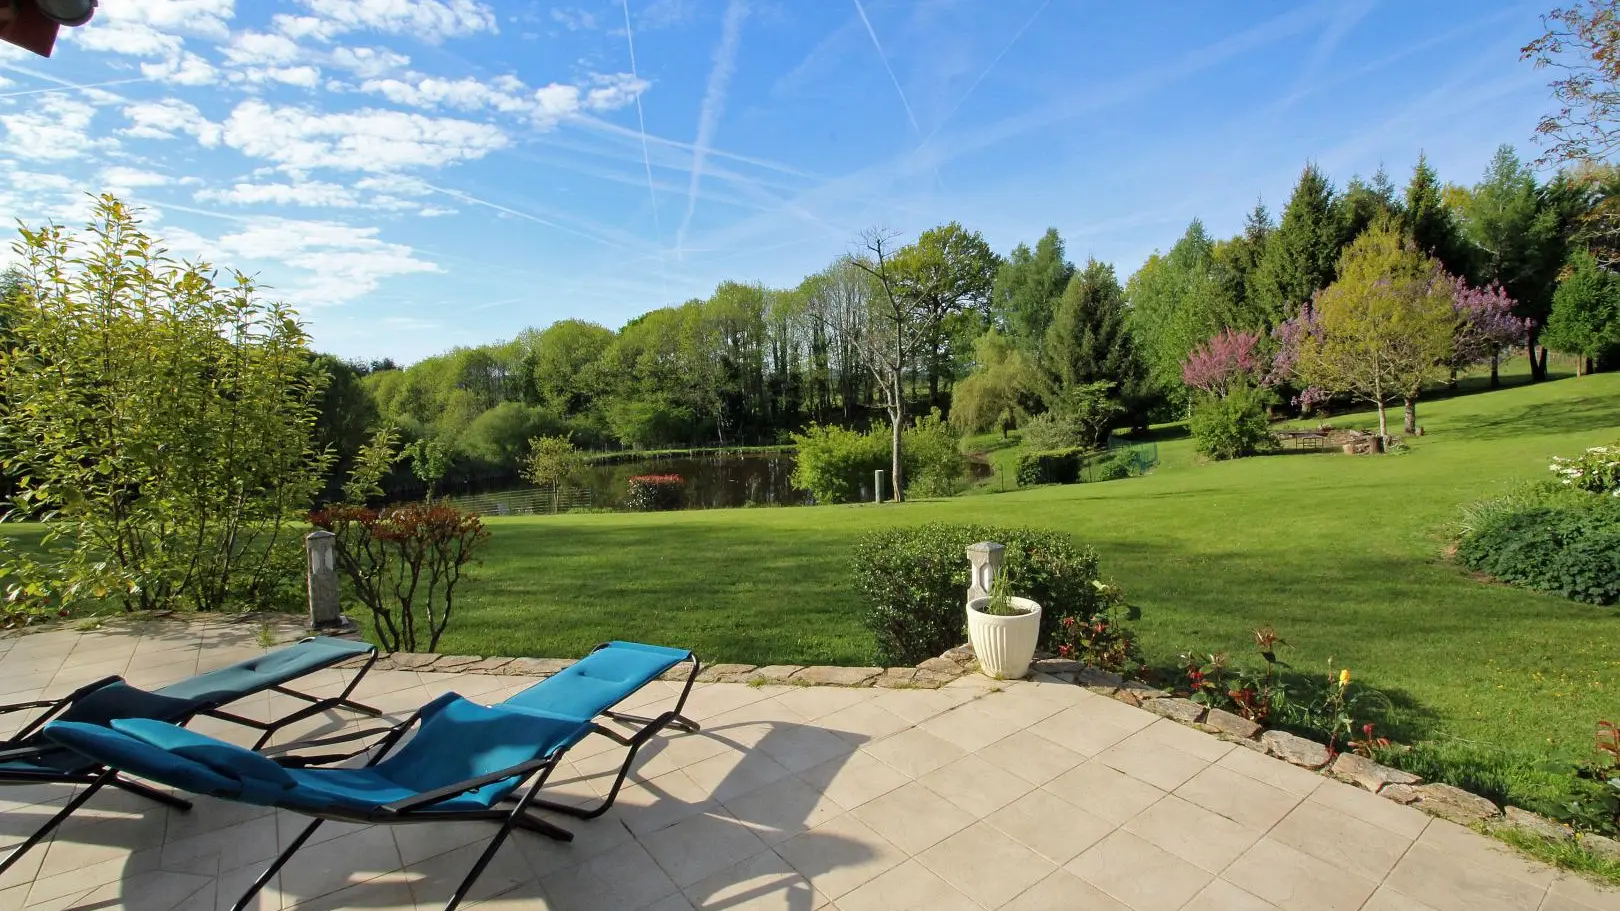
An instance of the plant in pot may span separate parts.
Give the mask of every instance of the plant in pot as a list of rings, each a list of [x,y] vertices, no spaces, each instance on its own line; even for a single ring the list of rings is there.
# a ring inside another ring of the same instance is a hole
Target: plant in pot
[[[984,673],[996,679],[1021,679],[1027,672],[1039,638],[1041,618],[1041,605],[1030,599],[1012,595],[1009,577],[1004,571],[994,579],[988,596],[969,599],[966,610],[969,638]]]

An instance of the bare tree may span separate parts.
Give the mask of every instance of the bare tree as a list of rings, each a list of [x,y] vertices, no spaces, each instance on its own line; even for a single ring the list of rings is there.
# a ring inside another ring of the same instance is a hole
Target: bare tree
[[[1606,161],[1620,146],[1620,21],[1620,0],[1576,0],[1570,7],[1555,9],[1542,17],[1546,32],[1521,49],[1521,58],[1532,60],[1536,68],[1555,68],[1564,74],[1550,84],[1560,108],[1539,121],[1536,131],[1547,145],[1547,161]]]

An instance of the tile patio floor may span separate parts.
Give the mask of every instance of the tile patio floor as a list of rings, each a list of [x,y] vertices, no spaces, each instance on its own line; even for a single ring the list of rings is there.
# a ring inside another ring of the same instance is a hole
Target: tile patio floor
[[[518,831],[498,854],[465,907],[613,911],[701,909],[1107,911],[1616,911],[1620,895],[1526,859],[1480,835],[1073,686],[1025,681],[995,689],[971,676],[940,691],[699,685],[688,706],[704,732],[664,734],[644,756],[615,809],[596,821],[559,820],[578,835],[568,846]],[[0,882],[0,909],[227,908],[301,823],[292,814],[202,799],[190,814],[174,813],[127,795],[103,793]],[[369,828],[328,823],[259,900],[257,908],[440,908],[491,831],[486,824]],[[123,674],[136,685],[157,685],[258,653],[257,627],[152,623],[144,631],[61,631],[0,640],[0,703],[55,696],[106,674]],[[373,671],[357,695],[401,716],[446,690],[492,702],[533,683],[529,678]],[[70,796],[68,787],[0,788],[0,844],[13,844]],[[562,793],[595,795],[619,760],[600,736],[579,745],[560,776]],[[317,719],[283,739],[332,732],[344,722]],[[284,710],[283,697],[266,696],[245,708],[264,717]],[[315,692],[335,691],[349,672],[332,671],[311,682]],[[675,686],[657,682],[637,702],[671,700]],[[204,721],[198,729],[241,740],[241,730]]]

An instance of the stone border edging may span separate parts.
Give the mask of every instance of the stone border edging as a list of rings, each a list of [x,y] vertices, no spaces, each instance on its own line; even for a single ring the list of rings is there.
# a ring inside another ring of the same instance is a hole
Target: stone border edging
[[[1224,710],[1212,709],[1114,674],[1082,666],[1077,662],[1054,658],[1033,662],[1036,671],[1058,679],[1062,674],[1090,691],[1122,701],[1316,773],[1324,774],[1395,802],[1465,826],[1484,825],[1489,829],[1514,828],[1551,842],[1572,841],[1599,857],[1620,862],[1620,841],[1595,833],[1577,832],[1571,827],[1514,806],[1499,807],[1492,801],[1446,783],[1425,783],[1417,776],[1354,753],[1331,753],[1325,745],[1284,731],[1263,729],[1259,724]]]
[[[1319,774],[1326,775],[1390,800],[1463,825],[1518,829],[1549,841],[1574,841],[1598,856],[1620,861],[1620,841],[1593,833],[1577,833],[1570,827],[1516,807],[1498,807],[1494,802],[1446,783],[1426,783],[1419,777],[1353,753],[1332,753],[1321,743],[1280,730],[1265,730],[1260,724],[1221,709],[1212,709],[1118,675],[1040,652],[1031,666],[1032,674],[1073,684]],[[698,675],[699,682],[920,689],[936,689],[978,670],[972,645],[963,645],[911,667],[866,667],[723,664],[705,666]],[[574,664],[576,659],[511,658],[423,653],[396,653],[379,657],[376,669],[548,677]],[[681,682],[689,672],[677,665],[659,679]],[[353,659],[340,667],[359,667],[365,659]]]

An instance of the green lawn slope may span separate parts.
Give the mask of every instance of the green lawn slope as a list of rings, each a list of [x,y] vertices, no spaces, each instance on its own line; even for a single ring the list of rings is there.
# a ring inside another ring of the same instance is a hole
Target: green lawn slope
[[[1150,659],[1168,664],[1183,650],[1246,652],[1252,628],[1273,625],[1293,647],[1283,656],[1301,670],[1325,668],[1330,659],[1395,697],[1404,714],[1400,734],[1577,753],[1587,747],[1596,718],[1620,716],[1620,611],[1478,581],[1443,556],[1446,527],[1462,504],[1545,472],[1546,459],[1620,437],[1620,375],[1596,375],[1425,402],[1419,414],[1428,434],[1412,439],[1409,453],[1374,458],[1324,454],[1280,455],[1201,465],[1186,438],[1160,441],[1161,466],[1145,478],[903,504],[492,519],[493,539],[476,584],[467,586],[442,650],[471,654],[574,655],[603,639],[630,638],[693,647],[708,661],[865,664],[872,658],[848,566],[854,538],[874,527],[939,520],[1027,524],[1061,529],[1099,550],[1105,569],[1144,610],[1140,628]],[[1335,422],[1368,426],[1371,417],[1358,414]]]

